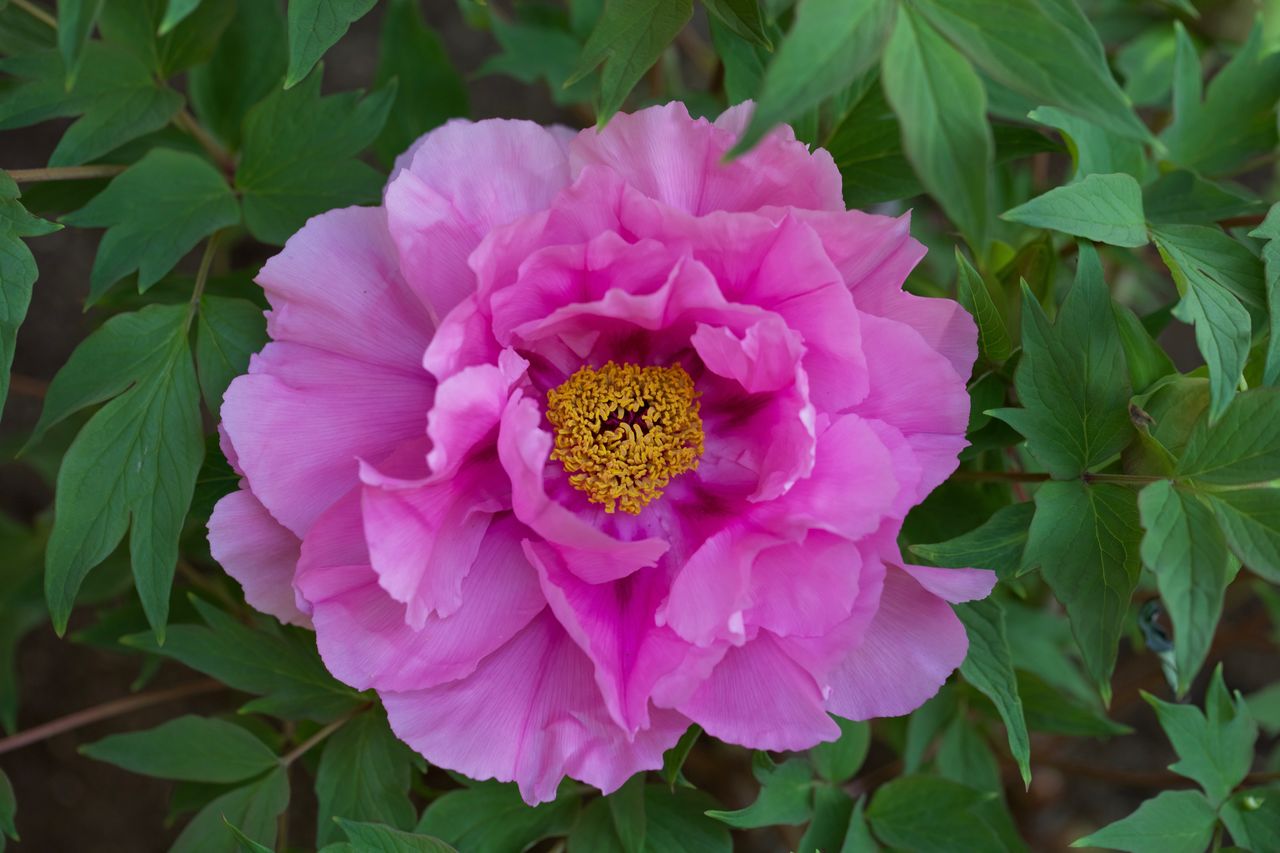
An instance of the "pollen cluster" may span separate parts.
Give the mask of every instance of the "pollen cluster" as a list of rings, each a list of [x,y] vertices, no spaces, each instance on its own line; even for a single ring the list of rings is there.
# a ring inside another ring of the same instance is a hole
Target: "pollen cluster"
[[[569,483],[611,513],[618,509],[637,515],[648,503],[660,497],[673,478],[697,467],[705,443],[697,393],[689,374],[681,366],[661,367],[609,362],[599,369],[584,366],[547,394],[546,416],[556,431],[551,459],[559,461],[569,475]]]

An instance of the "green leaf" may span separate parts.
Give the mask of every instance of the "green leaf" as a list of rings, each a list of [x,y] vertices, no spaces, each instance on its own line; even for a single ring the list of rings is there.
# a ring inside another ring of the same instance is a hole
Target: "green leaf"
[[[692,0],[608,0],[598,21],[584,47],[576,68],[564,85],[569,85],[584,77],[602,64],[598,119],[602,125],[620,108],[633,87],[658,60],[662,53],[692,16]]]
[[[620,788],[604,798],[614,828],[624,853],[643,853],[645,847],[646,825],[645,800],[645,774],[642,772],[635,775]]]
[[[116,281],[137,270],[139,292],[145,292],[175,266],[202,239],[239,221],[240,213],[234,196],[226,181],[210,163],[195,155],[157,147],[119,176],[83,208],[62,218],[74,226],[106,228],[90,277],[90,301],[96,300]]]
[[[1113,132],[1145,142],[1150,135],[1110,73],[1102,45],[1092,27],[1075,3],[1058,0],[921,0],[914,5],[992,79],[1029,98],[1038,105],[1058,106]]]
[[[1245,44],[1212,79],[1201,101],[1201,67],[1193,45],[1182,26],[1178,24],[1174,79],[1173,120],[1160,136],[1172,161],[1206,175],[1228,174],[1239,169],[1253,157],[1274,148],[1277,140],[1275,106],[1280,94],[1280,55],[1265,49],[1260,26],[1255,26]]]
[[[1001,776],[999,763],[988,744],[978,731],[974,723],[964,716],[956,716],[944,733],[935,756],[935,765],[939,776],[982,791],[1001,791]]]
[[[870,724],[864,721],[851,721],[832,715],[841,731],[840,737],[834,741],[817,744],[809,750],[810,761],[819,776],[836,785],[853,778],[861,767],[869,750],[871,733]]]
[[[238,828],[243,836],[270,848],[274,847],[277,830],[277,818],[287,807],[289,800],[288,772],[281,766],[254,783],[233,790],[216,798],[201,809],[183,830],[170,849],[170,853],[235,853],[239,845],[235,837],[224,828],[229,823]]]
[[[824,144],[834,159],[842,177],[845,202],[851,208],[866,207],[883,202],[919,195],[924,191],[902,148],[902,133],[897,119],[885,98],[878,74],[869,84],[863,96],[855,103]]]
[[[200,4],[202,0],[168,0],[163,18],[158,29],[158,33],[163,36],[173,30],[175,26],[191,14]]]
[[[1176,367],[1165,351],[1154,339],[1131,309],[1113,301],[1112,307],[1130,375],[1131,384],[1135,392],[1140,394],[1149,390],[1158,381],[1166,376],[1177,373]]]
[[[680,777],[683,766],[694,746],[702,733],[701,727],[695,724],[687,729],[675,745],[665,753],[663,767],[659,773],[670,789],[674,789]]]
[[[541,839],[568,834],[578,810],[578,798],[564,797],[531,808],[524,803],[515,787],[494,782],[482,782],[462,790],[451,791],[435,799],[424,812],[415,831],[437,837],[461,850],[481,850],[496,853],[520,853]]]
[[[951,781],[923,775],[910,775],[894,779],[877,789],[866,811],[866,816],[876,836],[888,846],[913,851],[940,851],[1001,849],[995,834],[978,813],[979,807],[993,796]]]
[[[777,123],[792,121],[853,82],[877,63],[894,14],[894,5],[886,0],[806,0],[797,10],[794,21],[765,72],[763,87],[748,127],[731,154],[739,154],[751,148]]]
[[[1023,353],[1014,378],[1022,409],[997,409],[991,413],[1010,424],[1027,438],[1027,446],[1056,479],[1071,478],[1102,465],[1120,452],[1133,436],[1127,407],[1131,393],[1121,342],[1097,256],[1091,247],[1081,246],[1076,280],[1052,328],[1031,290],[1023,285]]]
[[[1207,657],[1222,612],[1225,589],[1235,571],[1227,544],[1210,508],[1198,496],[1176,488],[1169,480],[1161,480],[1145,487],[1138,496],[1144,533],[1141,548],[1143,562],[1156,578],[1160,594],[1173,624],[1178,695],[1184,694]]]
[[[957,247],[956,258],[958,273],[958,299],[973,315],[978,326],[980,350],[987,359],[994,363],[1002,363],[1010,356],[1012,349],[1008,332],[1000,308],[990,292],[988,284]],[[1000,301],[1003,302],[1003,293],[999,293]]]
[[[246,705],[241,711],[255,711],[289,719],[309,719],[328,722],[354,710],[365,701],[358,693],[335,680],[325,668],[318,655],[310,632],[288,629],[272,631],[243,625],[227,614],[197,599],[193,602],[207,625],[183,624],[170,626],[165,643],[160,646],[150,634],[129,635],[121,640],[124,645],[172,658],[221,681],[233,688],[261,696]]]
[[[289,59],[284,88],[291,88],[308,76],[323,54],[344,36],[351,23],[362,17],[372,9],[377,0],[288,0],[288,27]]]
[[[453,847],[436,838],[402,831],[378,823],[360,822],[336,818],[335,819],[356,849],[365,853],[458,853]]]
[[[20,194],[16,184],[6,173],[0,172],[0,412],[3,411],[9,388],[11,367],[16,347],[16,338],[31,301],[32,287],[38,276],[37,266],[31,252],[20,238],[46,235],[61,227],[42,220],[28,213],[18,201]]]
[[[178,542],[204,451],[196,378],[187,341],[188,312],[186,306],[151,305],[134,314],[117,315],[80,346],[55,379],[46,406],[59,407],[74,399],[73,408],[115,396],[85,424],[64,457],[57,479],[54,526],[47,549],[45,591],[56,631],[63,633],[77,592],[87,572],[107,557],[129,529],[134,580],[149,621],[161,638],[167,618],[169,594],[178,554]],[[88,365],[99,354],[131,349],[136,353],[123,364]],[[112,377],[105,375],[113,367],[126,367],[132,376]]]
[[[1191,705],[1168,703],[1146,693],[1142,695],[1155,710],[1160,723],[1180,759],[1168,768],[1172,771],[1195,781],[1201,786],[1213,806],[1219,806],[1246,776],[1252,764],[1254,744],[1258,733],[1242,697],[1237,693],[1233,700],[1223,683],[1222,670],[1220,665],[1215,672],[1205,700],[1205,712]]]
[[[714,801],[703,792],[686,788],[677,789],[674,793],[663,786],[651,785],[645,787],[646,853],[663,853],[678,850],[694,853],[730,853],[733,847],[730,833],[723,825],[706,817],[709,807],[715,805]]]
[[[246,835],[237,827],[224,817],[224,824],[234,837],[238,844],[241,853],[273,853],[272,849],[250,838]]]
[[[1089,174],[1080,181],[1056,188],[1002,214],[1002,219],[1030,226],[1050,229],[1096,241],[1124,247],[1139,247],[1148,243],[1144,218],[1141,189],[1136,180],[1128,174]]]
[[[1280,787],[1273,787],[1254,789],[1239,792],[1224,804],[1220,811],[1220,816],[1235,843],[1244,849],[1258,853],[1280,849]]]
[[[758,0],[702,0],[704,6],[733,32],[739,36],[770,50],[773,46],[766,31]]]
[[[1040,566],[1041,573],[1060,602],[1065,606],[1087,669],[1106,700],[1110,695],[1109,683],[1130,602],[1140,572],[1139,545],[1141,534],[1136,496],[1131,490],[1114,484],[1090,484],[1076,481],[1045,483],[1035,494],[1036,514],[1032,521],[1024,559],[1025,568]]]
[[[923,766],[926,753],[935,739],[955,716],[958,710],[957,691],[944,684],[937,694],[909,715],[902,751],[902,756],[905,772],[909,774],[917,771]]]
[[[1265,241],[1261,252],[1265,267],[1265,299],[1269,322],[1268,336],[1263,375],[1265,385],[1280,385],[1280,238],[1280,202],[1270,208],[1262,224],[1249,235]]]
[[[4,836],[16,841],[20,840],[15,823],[16,807],[17,809],[16,799],[11,782],[4,772],[0,770],[0,844],[3,844]]]
[[[1217,228],[1192,225],[1171,225],[1152,229],[1151,234],[1182,295],[1182,299],[1174,309],[1174,316],[1195,326],[1197,344],[1208,365],[1211,382],[1211,417],[1218,418],[1234,396],[1248,354],[1251,324],[1247,305],[1261,311],[1265,298],[1261,263],[1249,251]]]
[[[335,817],[386,824],[399,829],[409,829],[416,823],[417,814],[408,794],[411,772],[411,757],[408,748],[392,735],[382,712],[370,711],[359,715],[343,726],[329,738],[321,755],[315,783],[318,805],[317,844],[322,845],[339,839]]]
[[[1120,49],[1115,58],[1116,67],[1125,80],[1124,89],[1134,103],[1140,106],[1162,105],[1167,102],[1171,87],[1175,57],[1175,37],[1173,25],[1152,27]]]
[[[58,21],[57,34],[58,46],[66,68],[66,86],[69,91],[74,84],[79,68],[81,55],[97,23],[97,19],[105,0],[57,0],[57,15]]]
[[[960,229],[976,253],[985,249],[991,206],[991,179],[994,145],[986,116],[986,95],[980,79],[968,61],[911,7],[902,7],[885,49],[882,67],[883,90],[900,121],[903,147],[921,182]]]
[[[560,106],[592,100],[594,90],[591,80],[582,80],[566,88],[565,84],[574,70],[577,57],[583,46],[571,33],[556,27],[518,21],[506,21],[494,18],[491,22],[491,31],[504,52],[489,57],[478,71],[477,75],[494,74],[505,74],[527,83],[546,82],[553,101]],[[726,89],[728,85],[729,60],[726,56]],[[717,29],[713,21],[712,32],[714,37]],[[750,46],[743,44],[744,50],[751,51]]]
[[[277,766],[279,758],[264,743],[244,728],[218,719],[187,715],[170,721],[147,731],[113,735],[82,747],[79,751],[91,758],[113,764],[135,773],[169,779],[219,783],[239,782],[259,775]]]
[[[233,378],[247,371],[250,355],[260,350],[267,340],[265,316],[261,308],[247,300],[229,297],[203,295],[200,302],[196,347],[196,359],[201,389],[210,412],[220,411],[223,394]]]
[[[1200,793],[1192,791],[1162,791],[1155,797],[1144,802],[1129,816],[1073,843],[1071,847],[1098,847],[1135,853],[1203,853],[1209,847],[1217,821],[1215,811]]]
[[[253,235],[264,242],[281,245],[311,216],[336,207],[377,200],[384,178],[375,169],[353,158],[379,135],[395,99],[395,89],[387,86],[361,99],[358,92],[349,92],[320,97],[321,74],[317,72],[294,90],[278,90],[251,110],[245,120],[242,157],[234,181],[242,193],[245,224]]]
[[[813,786],[812,770],[807,762],[799,759],[792,759],[773,767],[763,766],[757,759],[756,767],[761,786],[757,799],[749,806],[736,811],[710,810],[705,814],[735,828],[744,829],[782,824],[798,825],[808,821],[811,812],[810,797]]]
[[[1018,765],[1025,787],[1030,785],[1030,743],[1010,650],[1003,610],[998,601],[991,598],[954,606],[956,613],[964,625],[969,641],[969,651],[961,667],[962,676],[994,703],[1005,725],[1010,751]]]
[[[106,41],[122,46],[146,64],[153,75],[162,80],[208,60],[214,51],[220,36],[234,16],[236,0],[204,0],[188,15],[168,29],[162,29],[166,12],[166,0],[111,0],[104,6],[99,29]]]
[[[982,568],[994,570],[1001,579],[1012,579],[1021,565],[1029,528],[1036,508],[1030,501],[1004,506],[978,527],[958,537],[941,543],[910,545],[910,551],[933,565],[954,568]]]
[[[819,853],[826,850],[835,853],[841,849],[853,814],[854,802],[848,794],[838,787],[829,785],[819,785],[814,791],[814,813],[811,821],[795,850],[805,853]]]
[[[1245,485],[1264,482],[1280,478],[1280,388],[1254,388],[1238,396],[1215,423],[1202,420],[1194,432],[1175,472],[1180,477],[1217,485]]]
[[[865,815],[865,795],[855,803],[843,843],[838,853],[877,853],[880,849],[871,834]]]
[[[375,142],[375,149],[383,162],[389,164],[423,134],[452,117],[468,115],[468,97],[464,82],[449,60],[439,36],[424,23],[419,5],[415,0],[392,0],[384,16],[375,86],[382,87],[394,79],[398,81],[395,102],[385,126]]]
[[[1132,729],[1109,719],[1096,710],[1055,689],[1038,676],[1020,669],[1017,674],[1019,695],[1022,700],[1029,729],[1039,731],[1076,737],[1089,737],[1106,738],[1114,735],[1130,733]]]
[[[1204,493],[1204,497],[1211,507],[1229,547],[1239,560],[1256,573],[1275,583],[1280,583],[1280,489],[1266,488]]]
[[[1148,222],[1159,224],[1195,224],[1208,225],[1226,219],[1256,215],[1265,208],[1262,202],[1219,184],[1205,179],[1189,171],[1180,169],[1164,173],[1143,189],[1144,208]]]
[[[233,151],[240,148],[243,119],[251,108],[279,86],[287,64],[284,17],[279,3],[245,1],[236,3],[236,11],[209,61],[189,71],[187,91],[195,114],[202,124]]]
[[[1054,107],[1040,107],[1030,112],[1028,118],[1059,130],[1070,150],[1075,167],[1073,178],[1079,178],[1093,174],[1126,173],[1142,180],[1147,168],[1145,153],[1142,144],[1129,137],[1118,135],[1084,118]]]

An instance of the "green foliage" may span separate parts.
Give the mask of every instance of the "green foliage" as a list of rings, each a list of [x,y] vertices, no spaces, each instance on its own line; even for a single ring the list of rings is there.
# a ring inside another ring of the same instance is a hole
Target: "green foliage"
[[[382,823],[401,830],[409,830],[416,823],[417,813],[408,796],[412,769],[410,750],[394,737],[381,713],[371,711],[360,714],[340,729],[326,742],[316,774],[316,792],[318,803],[317,845],[338,839],[339,833],[335,818]]]
[[[793,759],[776,765],[765,753],[756,753],[753,763],[753,769],[760,786],[759,796],[750,806],[736,811],[712,810],[706,814],[736,828],[750,828],[780,824],[797,825],[805,822],[810,816],[810,795],[813,785],[813,768],[804,761]]]
[[[1025,786],[1031,782],[1030,755],[1030,744],[1010,650],[1003,609],[995,598],[959,605],[956,609],[969,637],[970,650],[960,670],[965,679],[992,700],[1005,724],[1011,753],[1014,757]]]
[[[1163,791],[1152,799],[1146,801],[1131,815],[1076,842],[1073,847],[1096,847],[1140,853],[1158,850],[1173,853],[1202,853],[1209,846],[1216,824],[1216,817],[1213,807],[1197,791]]]
[[[1003,219],[1035,227],[1047,228],[1115,246],[1138,247],[1148,242],[1144,220],[1143,203],[1140,185],[1131,175],[1121,174],[1089,174],[1081,181],[1056,188],[1003,214]]]
[[[220,783],[240,782],[266,773],[277,765],[277,755],[260,740],[245,729],[231,723],[212,718],[182,716],[145,732],[113,735],[81,748],[82,753],[97,760],[111,763],[136,773],[168,779]]]
[[[56,231],[59,226],[44,221],[28,213],[18,201],[20,195],[16,184],[6,175],[0,175],[0,411],[3,410],[10,383],[10,370],[15,352],[17,333],[26,315],[32,294],[32,286],[38,277],[35,260],[21,238],[39,236]]]
[[[343,37],[351,24],[369,12],[377,0],[288,0],[288,28],[289,62],[284,84],[286,89],[294,86],[308,76],[323,54]]]
[[[435,799],[423,814],[415,831],[437,837],[461,850],[484,850],[496,853],[518,853],[542,839],[567,834],[575,819],[579,803],[573,798],[563,798],[531,808],[524,804],[514,786],[490,782],[481,782],[464,789],[446,793]]]

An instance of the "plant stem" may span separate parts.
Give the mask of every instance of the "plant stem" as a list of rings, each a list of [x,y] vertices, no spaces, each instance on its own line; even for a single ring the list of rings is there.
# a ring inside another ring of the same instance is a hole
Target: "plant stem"
[[[312,748],[327,738],[357,715],[368,708],[369,704],[363,704],[322,728],[280,759],[282,766],[288,767]]]
[[[960,470],[951,475],[955,480],[980,482],[991,481],[1021,483],[1030,482],[1037,483],[1051,481],[1051,475],[1041,472],[1005,471],[976,471]],[[1086,472],[1078,478],[1087,483],[1148,484],[1167,478],[1161,476],[1120,474],[1094,473]]]
[[[15,734],[0,740],[0,755],[73,730],[92,723],[112,718],[151,706],[226,688],[218,681],[210,679],[194,682],[176,687],[134,695],[111,701],[86,709]]]
[[[217,165],[229,178],[234,175],[236,167],[235,159],[195,118],[184,106],[172,119],[175,126],[191,135],[201,146]]]
[[[188,324],[196,313],[206,284],[221,232],[216,232],[209,237],[199,264],[189,305],[188,318]]]
[[[44,9],[27,0],[12,0],[14,6],[26,12],[32,16],[56,30],[58,26],[56,18]]]
[[[103,164],[97,165],[5,170],[16,183],[89,179],[113,177],[128,169],[126,165]]]

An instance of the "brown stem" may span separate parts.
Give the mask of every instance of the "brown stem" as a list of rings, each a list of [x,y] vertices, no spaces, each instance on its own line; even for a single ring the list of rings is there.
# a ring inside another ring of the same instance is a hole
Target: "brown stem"
[[[1013,482],[1045,482],[1051,478],[1047,473],[1014,471],[978,471],[960,470],[951,475],[953,479],[964,481],[974,481],[981,482],[990,481]]]
[[[81,727],[155,705],[193,696],[225,689],[224,685],[217,681],[210,679],[193,682],[175,687],[126,697],[97,705],[18,733],[0,740],[0,755]]]
[[[47,11],[28,0],[12,0],[14,6],[26,12],[32,16],[56,30],[58,26],[56,18]]]
[[[1193,785],[1194,781],[1170,772],[1153,772],[1131,771],[1062,759],[1051,759],[1038,758],[1035,763],[1050,766],[1069,774],[1091,778],[1131,787],[1158,789]],[[1261,784],[1280,779],[1280,772],[1254,772],[1247,775],[1244,780],[1245,784]]]
[[[173,118],[174,125],[191,135],[201,146],[223,172],[229,177],[234,175],[236,167],[235,159],[195,118],[184,106]]]
[[[21,169],[5,170],[16,183],[91,179],[113,177],[128,169],[126,165],[103,164],[98,165]]]
[[[13,393],[38,399],[44,399],[49,386],[48,382],[24,375],[15,373],[10,375],[10,388]]]
[[[357,715],[368,708],[369,704],[363,704],[322,728],[280,759],[282,765],[288,767],[309,750],[327,738]]]

